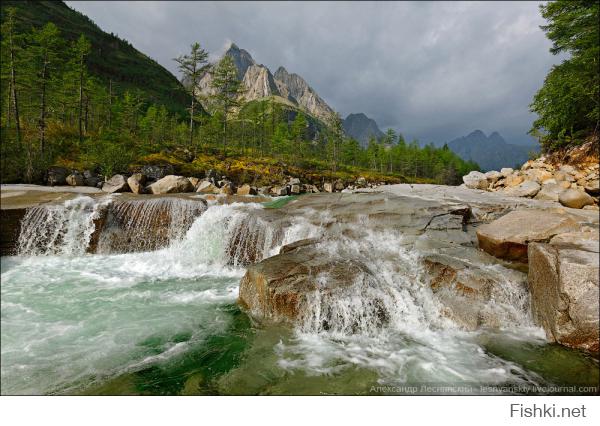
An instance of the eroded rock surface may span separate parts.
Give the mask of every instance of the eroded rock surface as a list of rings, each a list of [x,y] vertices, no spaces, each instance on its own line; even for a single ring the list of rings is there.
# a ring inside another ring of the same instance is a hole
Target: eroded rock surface
[[[529,245],[529,283],[532,300],[532,309],[535,320],[545,329],[548,338],[566,346],[598,353],[599,349],[599,264],[598,233],[591,229],[587,232],[567,233],[555,237],[548,243],[534,243]]]

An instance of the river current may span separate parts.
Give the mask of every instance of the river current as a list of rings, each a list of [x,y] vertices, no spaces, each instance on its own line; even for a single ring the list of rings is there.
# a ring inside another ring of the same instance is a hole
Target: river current
[[[510,280],[515,272],[498,265],[487,266],[489,273],[506,279],[505,294],[496,295],[492,307],[505,316],[505,327],[467,331],[444,316],[418,265],[421,254],[398,232],[366,231],[359,239],[341,235],[321,247],[338,255],[361,256],[377,273],[377,295],[392,313],[386,327],[371,327],[363,305],[370,295],[356,294],[337,300],[320,300],[317,293],[308,320],[295,327],[271,326],[254,323],[236,304],[240,280],[246,269],[229,243],[237,229],[265,207],[257,203],[212,204],[188,224],[173,219],[180,215],[189,216],[191,207],[182,201],[169,207],[174,225],[185,232],[168,232],[168,246],[152,250],[142,243],[131,253],[101,245],[94,255],[86,252],[102,202],[82,195],[63,204],[28,213],[26,230],[19,241],[19,255],[1,258],[1,372],[2,394],[282,394],[519,393],[560,386],[590,387],[598,383],[598,362],[582,353],[546,343],[543,331],[531,323],[528,302],[521,287]],[[282,235],[275,238],[266,224],[259,225],[262,257],[278,253],[281,246],[303,239],[319,237],[324,233],[327,213],[308,209],[290,219]],[[340,321],[325,330],[317,326],[320,312],[326,306]],[[363,318],[359,329],[346,327],[350,318]]]

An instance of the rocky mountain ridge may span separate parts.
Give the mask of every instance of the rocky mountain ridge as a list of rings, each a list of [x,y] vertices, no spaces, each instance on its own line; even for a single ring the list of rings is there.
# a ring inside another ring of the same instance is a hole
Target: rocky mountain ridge
[[[376,122],[363,113],[350,113],[343,121],[343,127],[346,134],[355,139],[365,148],[368,144],[370,137],[380,138],[385,135],[379,128]]]
[[[246,50],[240,48],[233,42],[224,55],[231,57],[236,67],[238,77],[247,89],[243,96],[245,101],[251,101],[271,96],[281,96],[308,113],[322,121],[327,122],[334,111],[300,75],[288,72],[284,67],[280,66],[274,74],[263,64],[258,64]],[[211,85],[213,78],[210,67],[197,84],[196,93],[206,107],[207,105],[206,98],[215,93]]]
[[[503,167],[514,167],[515,165],[524,163],[529,157],[529,152],[534,148],[519,145],[509,144],[498,132],[494,132],[487,136],[482,130],[475,130],[468,135],[454,139],[446,143],[449,148],[463,159],[475,161],[483,170],[492,170],[499,169]]]

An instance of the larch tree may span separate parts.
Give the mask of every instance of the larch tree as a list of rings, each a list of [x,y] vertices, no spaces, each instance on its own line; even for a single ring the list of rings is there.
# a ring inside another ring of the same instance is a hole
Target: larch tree
[[[229,116],[235,109],[242,105],[243,101],[242,97],[245,91],[243,84],[239,80],[237,74],[237,69],[231,57],[226,55],[218,62],[213,72],[212,88],[216,91],[212,98],[222,116],[223,133],[222,136],[222,146],[224,154],[227,146],[227,125]]]
[[[186,88],[191,97],[189,127],[189,142],[190,148],[193,144],[193,140],[196,102],[195,92],[198,82],[207,69],[208,59],[208,52],[201,48],[200,44],[196,42],[192,44],[190,54],[186,55],[182,55],[174,59],[178,63],[178,67],[182,75],[183,81],[187,84]]]

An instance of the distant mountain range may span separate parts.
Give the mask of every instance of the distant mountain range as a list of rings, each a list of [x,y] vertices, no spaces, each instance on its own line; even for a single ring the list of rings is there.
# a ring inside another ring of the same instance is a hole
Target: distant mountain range
[[[468,135],[457,138],[447,143],[448,147],[463,159],[475,161],[484,170],[499,170],[504,167],[513,167],[522,164],[528,160],[529,156],[529,152],[535,150],[536,147],[511,144],[507,143],[503,137],[497,132],[493,132],[488,137],[482,130],[475,130]]]
[[[357,140],[364,147],[368,146],[368,141],[372,136],[378,139],[385,135],[379,128],[376,122],[362,113],[354,113],[348,115],[342,124],[345,132],[347,135]]]

